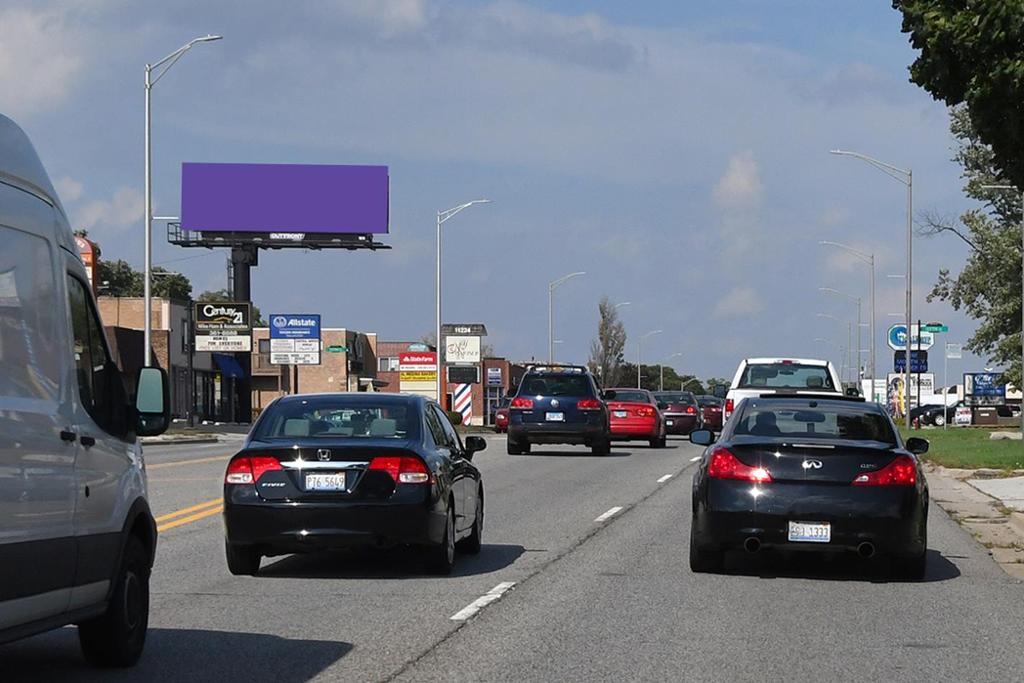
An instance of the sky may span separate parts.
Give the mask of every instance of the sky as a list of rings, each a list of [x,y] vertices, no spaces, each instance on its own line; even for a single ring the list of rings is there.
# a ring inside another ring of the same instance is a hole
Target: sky
[[[172,0],[145,4],[126,0],[6,0],[0,8],[0,111],[18,121],[33,140],[73,222],[99,243],[104,257],[143,266],[143,68],[199,34],[223,34],[224,40],[195,47],[153,88],[154,215],[179,215],[182,162],[384,164],[391,170],[389,252],[263,251],[252,279],[253,301],[265,312],[321,312],[327,325],[377,333],[388,340],[418,340],[434,326],[435,213],[473,198],[490,198],[444,224],[444,322],[484,322],[495,353],[516,360],[547,358],[547,283],[571,271],[587,272],[556,290],[556,353],[562,361],[584,362],[596,332],[600,297],[631,304],[619,309],[627,331],[627,358],[635,362],[639,336],[660,329],[642,345],[645,364],[668,358],[679,373],[731,377],[741,357],[752,356],[827,357],[836,361],[858,313],[851,299],[818,291],[826,286],[863,299],[862,319],[869,320],[869,270],[858,259],[818,243],[830,239],[875,255],[878,371],[892,368],[884,333],[904,312],[905,187],[859,160],[829,155],[833,148],[854,150],[914,171],[914,211],[956,216],[971,205],[963,196],[945,107],[907,80],[914,54],[889,3],[829,0],[738,0],[718,2],[343,0],[312,2]],[[945,303],[925,301],[941,267],[958,273],[967,254],[953,237],[914,237],[914,316],[948,323],[948,341],[966,341],[975,324]],[[154,263],[191,277],[196,291],[225,287],[227,251],[174,247],[158,222],[154,230]],[[984,358],[950,362],[950,374],[983,369]],[[931,368],[943,372],[936,346]]]

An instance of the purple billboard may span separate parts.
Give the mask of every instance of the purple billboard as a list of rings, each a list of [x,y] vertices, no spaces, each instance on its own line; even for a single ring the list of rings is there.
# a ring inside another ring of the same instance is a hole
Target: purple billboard
[[[387,166],[203,163],[183,163],[182,168],[181,205],[181,226],[183,230],[207,233],[225,233],[387,234],[389,223],[389,179]]]

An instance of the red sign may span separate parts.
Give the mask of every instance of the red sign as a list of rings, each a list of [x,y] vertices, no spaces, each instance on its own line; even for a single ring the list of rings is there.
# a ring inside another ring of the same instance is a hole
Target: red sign
[[[76,245],[78,248],[80,256],[86,271],[89,282],[93,289],[95,294],[98,284],[95,277],[95,273],[98,263],[98,250],[93,242],[81,236],[75,236]]]
[[[399,355],[399,370],[421,370],[436,369],[437,363],[437,356],[436,352],[401,352]]]

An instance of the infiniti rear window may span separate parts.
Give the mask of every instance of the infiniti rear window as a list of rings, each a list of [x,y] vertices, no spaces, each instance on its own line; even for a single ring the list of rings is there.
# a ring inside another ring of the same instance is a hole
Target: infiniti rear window
[[[868,441],[884,443],[892,446],[896,446],[896,437],[888,419],[880,413],[860,408],[837,406],[823,406],[812,402],[803,406],[787,403],[782,405],[764,401],[751,403],[736,420],[734,434],[739,435],[809,439]]]

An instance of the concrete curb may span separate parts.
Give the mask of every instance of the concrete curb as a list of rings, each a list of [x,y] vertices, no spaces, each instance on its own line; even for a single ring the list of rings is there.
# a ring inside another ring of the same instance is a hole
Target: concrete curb
[[[143,437],[140,442],[144,445],[165,445],[188,444],[202,444],[217,443],[221,440],[216,436],[184,436],[180,437]]]
[[[1003,506],[1001,501],[974,487],[968,480],[976,476],[976,471],[948,469],[937,465],[925,464],[925,471],[928,477],[931,499],[955,521],[969,531],[979,543],[986,547],[993,558],[1008,575],[1019,580],[1024,580],[1024,513],[1012,512]]]

